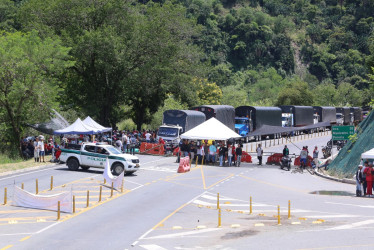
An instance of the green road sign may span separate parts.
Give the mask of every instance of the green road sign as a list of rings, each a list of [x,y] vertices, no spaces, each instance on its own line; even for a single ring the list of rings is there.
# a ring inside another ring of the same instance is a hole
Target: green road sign
[[[332,129],[332,140],[348,140],[350,135],[353,135],[354,133],[354,126],[333,126]]]

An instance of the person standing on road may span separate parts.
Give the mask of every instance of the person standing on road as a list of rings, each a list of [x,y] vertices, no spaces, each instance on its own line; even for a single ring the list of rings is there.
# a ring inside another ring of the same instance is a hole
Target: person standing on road
[[[151,137],[151,135],[148,130],[146,134],[145,133],[146,142],[149,143],[150,143],[151,139],[150,141]]]
[[[183,157],[187,157],[189,153],[189,147],[188,142],[187,140],[183,140],[183,142],[181,146],[181,150],[182,154]]]
[[[222,142],[220,147],[219,150],[219,157],[220,165],[219,165],[220,167],[224,166],[224,160],[226,155],[227,149],[224,144],[224,142]]]
[[[227,152],[228,158],[228,166],[230,167],[232,164],[233,153],[232,152],[232,145],[230,144],[229,143]]]
[[[135,155],[135,148],[137,140],[133,134],[130,139],[130,154]]]
[[[40,162],[42,162],[42,158],[44,163],[45,161],[44,157],[45,155],[45,150],[44,141],[44,137],[40,136],[40,139],[38,143],[40,151],[39,153],[40,157]]]
[[[241,160],[242,154],[242,146],[240,143],[236,149],[236,155],[237,157],[236,162],[236,166],[239,167],[240,167]]]
[[[285,145],[283,151],[283,156],[285,157],[289,155],[289,150],[287,146],[288,145]]]
[[[236,166],[236,152],[235,141],[232,146],[232,165]]]
[[[361,164],[358,166],[358,170],[356,172],[356,196],[359,197],[362,195],[362,189],[361,185],[363,181],[362,173],[361,171],[363,167]]]
[[[300,165],[304,170],[307,165],[308,152],[306,148],[307,147],[303,147],[303,148],[300,153]]]
[[[124,130],[122,133],[121,141],[123,146],[123,149],[124,153],[127,153],[127,146],[128,136],[127,138],[126,134]]]
[[[313,161],[316,167],[318,167],[318,155],[319,153],[318,148],[316,145],[313,151]]]
[[[115,145],[118,151],[122,153],[122,145],[123,147],[122,142],[118,137],[115,143]]]
[[[209,158],[209,148],[208,143],[206,140],[204,143],[204,147],[205,161],[203,162],[208,162]]]
[[[362,176],[362,184],[363,188],[364,196],[366,196],[367,188],[366,176],[365,172],[364,172],[367,167],[368,169],[368,161],[366,161],[364,162],[364,166],[361,170]]]
[[[372,197],[372,193],[373,177],[373,166],[372,164],[368,164],[368,167],[365,168],[364,172],[366,176],[367,188],[367,193],[365,193],[369,196],[367,197]]]
[[[217,149],[215,145],[215,142],[212,142],[212,145],[210,145],[209,150],[209,161],[212,162],[213,166],[214,165],[216,160],[215,158]]]
[[[40,138],[36,137],[34,143],[34,158],[35,162],[39,162],[39,154],[40,152],[39,139]]]
[[[261,144],[258,144],[258,146],[256,150],[257,154],[257,156],[259,163],[258,165],[262,165],[263,149],[262,151]]]

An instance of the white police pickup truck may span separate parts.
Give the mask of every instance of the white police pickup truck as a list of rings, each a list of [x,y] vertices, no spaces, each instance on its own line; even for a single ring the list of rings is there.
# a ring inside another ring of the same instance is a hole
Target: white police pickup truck
[[[83,143],[79,150],[75,149],[69,149],[63,148],[61,154],[59,158],[60,162],[66,163],[69,169],[76,171],[80,166],[83,170],[87,170],[91,167],[96,168],[105,168],[107,159],[109,162],[113,175],[119,175],[123,171],[125,171],[125,174],[131,174],[137,171],[140,166],[138,157],[129,154],[125,154],[121,152],[111,145],[107,145],[98,143]]]

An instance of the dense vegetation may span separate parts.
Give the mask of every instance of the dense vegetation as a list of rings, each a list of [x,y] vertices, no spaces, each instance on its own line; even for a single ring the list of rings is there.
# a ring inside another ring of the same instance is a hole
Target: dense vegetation
[[[374,52],[374,0],[165,0],[153,1],[137,0],[0,0],[0,136],[7,148],[14,153],[19,146],[17,142],[28,124],[48,119],[52,107],[73,114],[89,115],[104,125],[113,127],[131,119],[138,128],[146,125],[155,127],[160,123],[161,111],[167,108],[185,108],[198,104],[261,105],[293,104],[298,105],[345,105],[360,106],[370,104],[374,91],[370,85],[373,80]]]

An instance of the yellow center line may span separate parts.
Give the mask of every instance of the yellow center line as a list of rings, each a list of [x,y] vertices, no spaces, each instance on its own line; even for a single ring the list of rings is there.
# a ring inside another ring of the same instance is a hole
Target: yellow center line
[[[0,249],[1,250],[5,250],[10,248],[14,246],[12,245],[9,245],[5,246],[5,247]]]
[[[304,190],[300,189],[292,188],[289,187],[276,184],[263,181],[259,180],[249,177],[243,175],[239,175],[240,177],[253,181],[267,185],[273,186],[275,187],[284,189],[293,191],[302,193],[306,193],[310,192],[308,190]]]
[[[234,174],[230,174],[230,175],[223,179],[218,181],[215,183],[209,186],[207,189],[209,189],[213,186],[217,185],[219,183],[227,179],[232,177],[233,175],[234,177]]]
[[[206,186],[204,172],[202,167],[200,167],[201,171],[202,178],[203,184],[204,189],[207,189]]]
[[[172,216],[176,213],[183,208],[189,204],[187,203],[184,204],[175,210],[170,214],[167,216],[152,228],[153,230],[160,226],[162,224]]]
[[[22,241],[21,242],[26,240],[30,238],[32,236],[27,236],[18,241]]]

